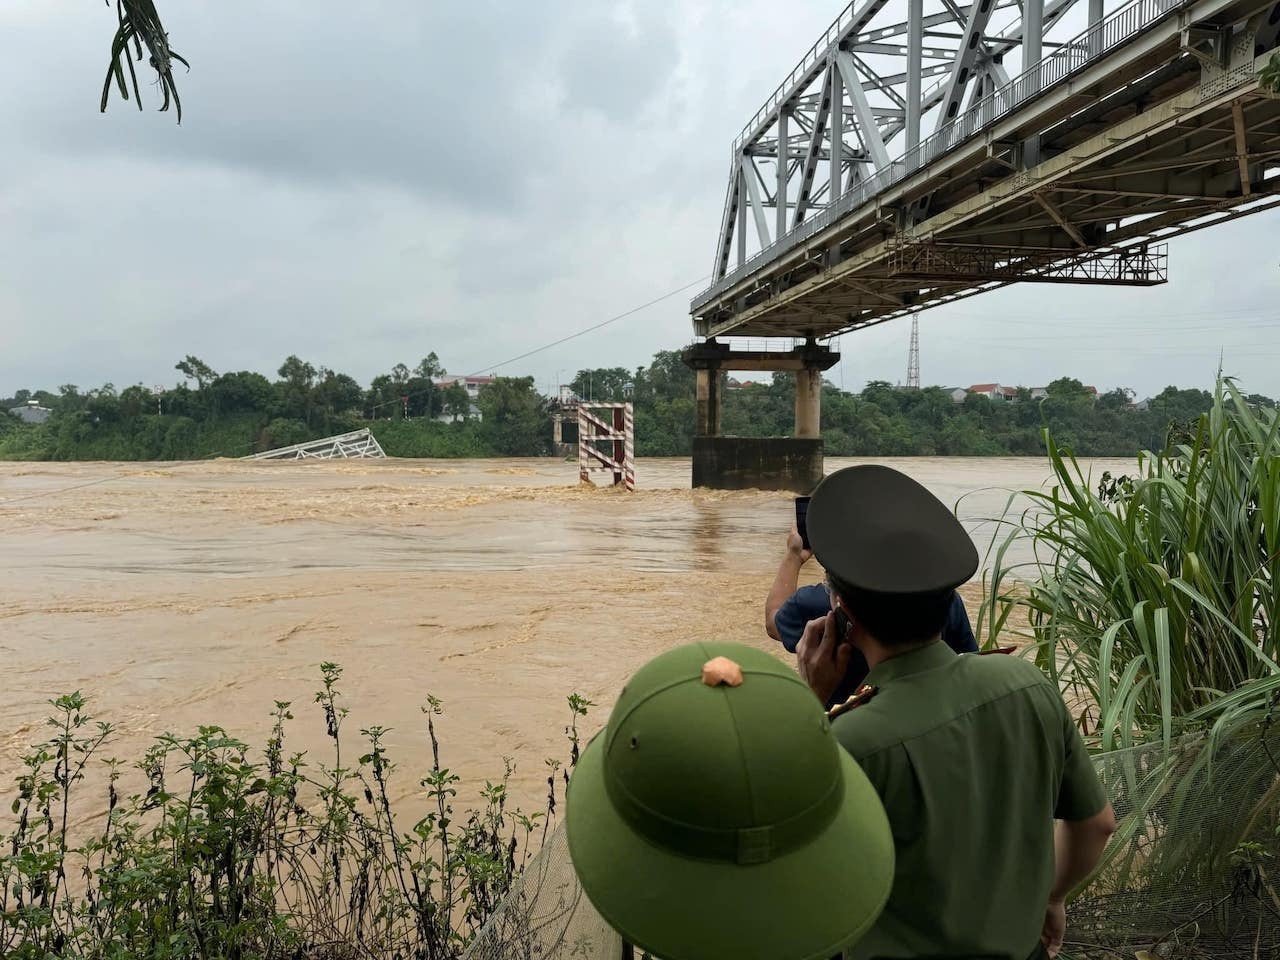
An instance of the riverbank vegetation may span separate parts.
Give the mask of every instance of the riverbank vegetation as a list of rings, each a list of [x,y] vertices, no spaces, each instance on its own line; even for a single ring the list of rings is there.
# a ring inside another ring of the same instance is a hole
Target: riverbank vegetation
[[[1028,613],[1042,667],[1096,707],[1086,720],[1104,749],[1131,744],[1136,731],[1157,734],[1168,742],[1182,724],[1206,718],[1225,708],[1224,695],[1256,688],[1262,701],[1280,687],[1280,592],[1275,589],[1280,573],[1280,417],[1275,409],[1252,405],[1229,380],[1222,382],[1209,411],[1164,449],[1141,454],[1129,476],[1091,478],[1052,434],[1047,440],[1053,477],[1049,488],[1024,492],[1032,504],[1018,521],[1014,539],[1028,539],[1036,553],[1031,564],[996,568],[996,578],[1014,577],[1027,583],[1014,602]]]
[[[1077,910],[1093,925],[1078,934],[1107,956],[1143,949],[1158,957],[1280,956],[1280,644],[1276,631],[1280,598],[1280,413],[1243,395],[1230,380],[1222,380],[1207,412],[1177,431],[1169,443],[1142,454],[1126,476],[1090,476],[1052,432],[1045,438],[1054,475],[1046,488],[1022,491],[1030,507],[1005,519],[1012,530],[997,548],[979,631],[989,637],[1010,626],[1028,631],[1037,663],[1074,701],[1124,823]],[[1030,552],[1034,560],[1014,564],[1004,558]],[[1011,550],[1019,541],[1031,551]]]
[[[400,363],[364,388],[352,377],[290,357],[278,368],[275,380],[249,370],[219,374],[192,355],[175,365],[187,380],[161,393],[139,385],[118,389],[110,383],[87,391],[69,383],[53,391],[22,388],[0,402],[6,410],[33,402],[52,412],[46,422],[32,425],[0,412],[0,459],[55,460],[170,460],[234,457],[369,426],[389,455],[405,457],[491,457],[536,456],[551,454],[553,399],[542,396],[529,377],[498,377],[480,387],[474,397],[459,385],[438,385],[446,371],[433,353],[412,368]],[[1124,388],[1097,394],[1075,379],[1059,378],[1040,397],[1023,390],[1004,400],[971,393],[957,402],[951,391],[937,386],[908,392],[877,381],[854,393],[824,384],[822,420],[827,454],[834,456],[971,456],[1044,455],[1043,429],[1079,456],[1127,456],[1162,447],[1171,426],[1188,424],[1210,409],[1213,397],[1205,390],[1170,387],[1140,403]],[[631,400],[635,406],[637,453],[642,456],[689,456],[695,415],[694,377],[675,351],[664,351],[639,369],[607,368],[580,371],[570,385],[578,396],[598,400]],[[789,373],[758,383],[725,383],[723,424],[726,434],[750,436],[790,435],[794,425],[794,391]]]
[[[49,737],[28,753],[6,821],[0,824],[0,955],[11,958],[311,958],[398,957],[457,958],[495,909],[554,821],[558,799],[579,746],[577,724],[591,704],[578,696],[569,697],[569,762],[546,761],[548,796],[543,810],[527,814],[511,806],[507,792],[514,761],[500,758],[499,778],[485,784],[475,804],[458,805],[459,777],[443,764],[443,704],[431,696],[422,710],[432,764],[425,772],[401,771],[385,745],[388,731],[373,725],[351,737],[336,664],[323,664],[315,711],[330,744],[327,760],[290,749],[291,704],[275,704],[273,729],[260,751],[220,727],[201,727],[193,736],[163,735],[131,767],[109,758],[112,729],[91,717],[86,700],[77,693],[53,700]],[[107,816],[77,821],[68,811],[83,807],[85,790],[94,791]],[[407,777],[420,786],[409,800],[398,800]],[[427,811],[408,823],[402,817],[411,802]]]

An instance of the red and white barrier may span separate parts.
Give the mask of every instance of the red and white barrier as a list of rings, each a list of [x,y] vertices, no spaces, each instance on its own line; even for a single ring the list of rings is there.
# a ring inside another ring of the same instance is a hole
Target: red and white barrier
[[[591,473],[612,473],[613,485],[622,485],[630,491],[635,489],[634,441],[634,417],[632,403],[613,403],[583,402],[578,404],[579,466],[581,480],[589,482]]]

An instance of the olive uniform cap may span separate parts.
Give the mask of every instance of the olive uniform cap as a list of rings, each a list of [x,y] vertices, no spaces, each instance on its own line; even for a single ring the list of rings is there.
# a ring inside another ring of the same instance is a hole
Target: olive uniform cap
[[[881,594],[924,594],[953,589],[971,579],[979,565],[978,553],[970,537],[952,511],[922,485],[899,471],[880,465],[869,464],[845,468],[826,477],[813,492],[807,515],[807,527],[814,556],[833,578],[858,589]]]
[[[568,786],[566,826],[571,857],[583,889],[603,918],[630,943],[664,960],[825,960],[858,940],[877,919],[889,895],[894,874],[894,847],[886,813],[866,776],[837,741],[817,699],[794,671],[768,654],[734,643],[700,643],[671,650],[643,666],[623,689],[605,729],[585,748]],[[726,661],[726,657],[737,685],[715,679]]]

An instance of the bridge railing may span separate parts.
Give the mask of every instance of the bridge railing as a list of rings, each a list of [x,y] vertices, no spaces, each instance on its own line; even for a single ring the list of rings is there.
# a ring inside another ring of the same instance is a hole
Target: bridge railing
[[[815,42],[802,59],[743,129],[734,142],[735,155],[751,130],[757,127],[766,117],[775,112],[788,92],[807,74],[823,61],[829,48],[845,31],[855,17],[855,3],[851,2],[827,29],[819,40]]]
[[[993,91],[898,159],[877,170],[823,210],[799,224],[699,294],[692,303],[696,309],[755,271],[758,267],[806,241],[901,180],[947,154],[1030,99],[1060,83],[1089,62],[1098,59],[1180,6],[1186,0],[1136,0],[1095,24],[1003,86]]]

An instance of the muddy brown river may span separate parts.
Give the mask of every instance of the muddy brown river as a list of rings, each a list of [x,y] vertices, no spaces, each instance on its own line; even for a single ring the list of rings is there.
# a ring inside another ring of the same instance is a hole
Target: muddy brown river
[[[0,539],[5,569],[0,594],[0,648],[6,691],[0,702],[0,792],[7,799],[25,747],[44,734],[47,699],[77,689],[90,697],[92,713],[118,726],[110,753],[134,760],[154,735],[214,723],[255,742],[268,730],[274,700],[294,702],[293,745],[317,751],[324,747],[323,721],[312,702],[322,660],[341,664],[351,743],[362,727],[381,724],[402,767],[393,785],[403,797],[414,791],[429,753],[420,706],[431,693],[444,700],[443,761],[465,777],[462,801],[513,756],[515,795],[526,808],[539,806],[545,779],[544,758],[565,756],[566,695],[576,691],[597,703],[584,725],[594,732],[626,677],[655,653],[694,639],[726,639],[775,648],[762,631],[762,606],[793,514],[789,494],[690,490],[688,460],[640,461],[636,493],[578,486],[576,464],[559,461],[386,461],[287,463],[223,461],[169,464],[0,464]],[[958,508],[983,550],[1013,489],[1040,485],[1049,473],[1043,459],[887,459]],[[1129,461],[1095,462],[1092,471],[1132,469]],[[854,461],[829,459],[829,471]],[[966,593],[974,610],[980,587]],[[820,576],[810,563],[803,580]]]

